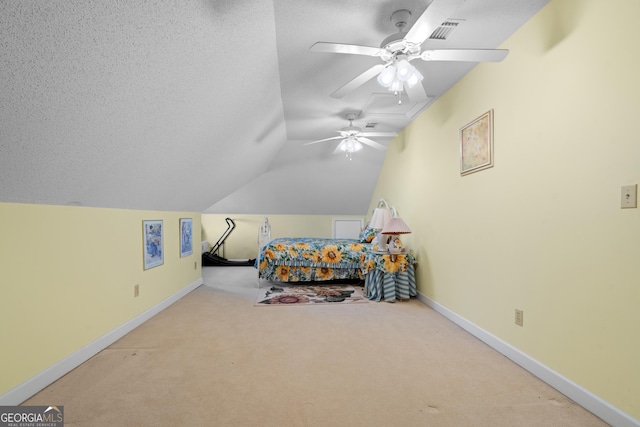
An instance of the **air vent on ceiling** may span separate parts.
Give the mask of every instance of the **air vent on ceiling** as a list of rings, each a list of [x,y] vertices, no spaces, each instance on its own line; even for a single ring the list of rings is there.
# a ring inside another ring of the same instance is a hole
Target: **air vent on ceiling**
[[[371,122],[365,125],[365,129],[374,129],[378,124],[379,123],[375,123]]]
[[[441,40],[446,40],[449,35],[450,35],[452,31],[456,29],[460,22],[456,22],[452,20],[447,20],[440,25],[431,35],[428,39]]]

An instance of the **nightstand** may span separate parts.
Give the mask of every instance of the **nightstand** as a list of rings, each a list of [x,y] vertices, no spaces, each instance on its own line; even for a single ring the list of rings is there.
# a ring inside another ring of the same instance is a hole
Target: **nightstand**
[[[416,262],[415,257],[409,253],[402,253],[395,255],[391,255],[387,252],[368,252],[365,259],[363,270],[365,281],[364,291],[367,298],[377,301],[395,302],[397,300],[407,300],[411,297],[417,295],[415,276],[415,267]]]

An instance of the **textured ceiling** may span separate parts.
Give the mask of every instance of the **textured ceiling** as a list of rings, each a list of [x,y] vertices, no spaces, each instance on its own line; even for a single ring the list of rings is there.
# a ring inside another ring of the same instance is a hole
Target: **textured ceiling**
[[[358,127],[370,121],[379,123],[377,130],[399,131],[426,105],[396,104],[373,81],[340,100],[327,95],[376,62],[374,58],[308,52],[315,41],[331,41],[376,46],[394,30],[388,18],[395,9],[406,8],[418,15],[427,7],[428,1],[332,0],[323,1],[207,0],[196,1],[4,0],[0,2],[0,76],[2,87],[0,116],[0,202],[32,203],[158,210],[270,214],[365,214],[385,153],[366,148],[351,160],[331,154],[338,142],[305,146],[304,142],[338,135],[336,131],[348,124],[344,116],[347,112],[359,113]],[[464,29],[435,47],[496,47],[548,1],[468,0],[457,16],[465,21]],[[473,67],[472,63],[423,64],[426,91],[434,99]]]

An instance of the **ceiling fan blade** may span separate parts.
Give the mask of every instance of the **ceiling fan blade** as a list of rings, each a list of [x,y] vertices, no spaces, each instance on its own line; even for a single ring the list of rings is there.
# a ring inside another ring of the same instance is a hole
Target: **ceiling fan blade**
[[[351,54],[373,56],[379,56],[382,51],[379,47],[375,47],[347,44],[324,42],[317,42],[310,47],[310,51],[316,52],[335,53]]]
[[[334,98],[341,98],[358,87],[365,83],[369,80],[377,75],[384,69],[385,65],[383,64],[377,64],[364,72],[331,94],[330,96]]]
[[[332,153],[333,154],[338,154],[338,153],[342,152],[341,145],[342,144],[339,144]]]
[[[419,44],[425,41],[433,32],[436,28],[440,26],[443,22],[452,17],[452,14],[467,0],[433,0],[432,2],[414,24],[405,36],[404,40],[410,43]]]
[[[408,96],[411,101],[415,103],[426,101],[428,97],[426,93],[422,84],[419,83],[410,88],[406,83],[405,88]]]
[[[439,49],[437,50],[425,50],[420,54],[420,58],[426,61],[457,61],[480,62],[499,62],[505,59],[509,52],[508,49]]]
[[[337,137],[332,137],[323,139],[310,142],[303,144],[305,145],[309,145],[314,144],[320,142],[321,142],[338,139],[343,138],[342,136],[335,136]]]
[[[364,137],[358,137],[357,139],[358,141],[367,145],[375,149],[377,149],[383,151],[387,149],[387,147],[372,140]]]
[[[358,135],[364,137],[393,137],[397,136],[397,133],[393,132],[362,132]]]

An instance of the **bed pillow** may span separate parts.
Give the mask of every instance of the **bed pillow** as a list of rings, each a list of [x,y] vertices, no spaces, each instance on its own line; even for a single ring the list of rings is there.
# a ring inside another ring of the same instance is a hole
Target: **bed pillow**
[[[367,225],[364,230],[361,231],[359,239],[361,243],[371,243],[378,233],[379,230],[371,228]]]

